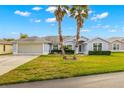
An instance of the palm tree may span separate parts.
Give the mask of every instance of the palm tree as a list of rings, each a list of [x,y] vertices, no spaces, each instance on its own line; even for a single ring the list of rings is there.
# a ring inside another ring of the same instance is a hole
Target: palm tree
[[[63,58],[64,59],[66,59],[64,48],[63,43],[63,39],[62,35],[61,24],[63,19],[65,15],[66,13],[67,15],[67,11],[66,11],[68,8],[68,6],[62,5],[58,5],[57,7],[56,5],[56,9],[54,13],[54,14],[56,18],[56,20],[58,23],[58,35],[60,48],[62,52]]]
[[[83,26],[84,20],[87,19],[88,15],[88,12],[89,10],[87,5],[75,5],[71,7],[70,10],[70,16],[76,19],[77,24],[77,28],[76,39],[75,50],[73,59],[76,59],[76,55],[79,45],[80,34],[80,30]]]

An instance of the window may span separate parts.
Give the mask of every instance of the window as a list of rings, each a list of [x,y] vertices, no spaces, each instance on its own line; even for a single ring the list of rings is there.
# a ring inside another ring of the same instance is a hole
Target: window
[[[113,44],[113,50],[119,50],[120,48],[119,44]]]
[[[102,51],[102,43],[99,43],[98,46],[98,51]]]
[[[93,43],[93,50],[96,51],[97,51],[97,43]]]
[[[93,43],[93,50],[96,51],[102,51],[102,43]]]
[[[116,44],[113,44],[113,50],[116,50]]]
[[[4,44],[3,46],[3,51],[5,52],[6,51],[5,46]]]
[[[81,45],[79,45],[79,52],[81,52]]]
[[[53,47],[54,50],[57,50],[58,49],[58,45],[56,44],[54,44]]]
[[[119,50],[119,44],[117,44],[117,50]]]
[[[67,49],[72,50],[72,45],[67,45]]]

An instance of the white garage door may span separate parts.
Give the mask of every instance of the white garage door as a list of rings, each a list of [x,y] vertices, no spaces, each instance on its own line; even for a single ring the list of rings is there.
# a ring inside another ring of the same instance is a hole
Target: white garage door
[[[20,53],[33,54],[42,54],[43,48],[42,49],[42,44],[19,44],[18,49],[19,54]]]

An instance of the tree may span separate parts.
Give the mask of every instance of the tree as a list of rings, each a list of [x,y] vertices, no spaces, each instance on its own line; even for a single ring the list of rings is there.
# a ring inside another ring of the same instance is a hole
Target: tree
[[[2,40],[9,41],[14,41],[16,39],[12,38],[5,38]]]
[[[20,39],[28,38],[28,35],[26,34],[22,34],[21,32],[20,37]]]
[[[69,6],[59,5],[55,7],[57,8],[56,9],[54,13],[54,14],[56,18],[56,20],[58,23],[58,35],[60,48],[62,52],[63,58],[64,59],[66,59],[64,48],[63,43],[62,31],[61,26],[62,21],[65,15],[66,13],[67,15],[67,11],[65,11],[69,8],[67,7]]]
[[[73,59],[76,59],[76,56],[79,45],[80,34],[80,30],[83,26],[84,20],[87,19],[88,15],[88,12],[89,10],[87,5],[75,5],[71,7],[70,10],[70,16],[74,18],[75,18],[75,19],[77,23],[77,28],[76,39],[75,50]]]

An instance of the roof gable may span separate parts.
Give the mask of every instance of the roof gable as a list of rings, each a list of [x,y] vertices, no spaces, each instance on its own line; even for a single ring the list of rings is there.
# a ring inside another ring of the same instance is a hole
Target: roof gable
[[[69,41],[75,41],[76,40],[76,36],[74,36],[70,38],[64,40],[64,42]],[[81,36],[79,40],[80,41],[88,41],[89,39],[87,37]]]
[[[107,43],[111,43],[110,42],[106,40],[99,37],[92,39],[87,42],[87,43],[92,42],[99,39],[100,40],[101,40]]]
[[[117,40],[115,40],[110,43],[112,43],[117,42],[122,43],[124,42]]]
[[[116,40],[123,41],[124,39],[124,37],[112,37],[107,40],[110,42],[112,42]]]

